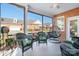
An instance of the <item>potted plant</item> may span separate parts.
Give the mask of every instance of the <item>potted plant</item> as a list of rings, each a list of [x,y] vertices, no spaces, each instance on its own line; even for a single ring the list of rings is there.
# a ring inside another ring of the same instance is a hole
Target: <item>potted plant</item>
[[[9,28],[5,26],[2,26],[1,29],[1,39],[0,42],[1,40],[0,44],[2,50],[3,49],[6,47],[6,43],[5,42],[6,38],[8,38]],[[7,35],[6,36],[6,34],[7,34]]]
[[[4,44],[4,42],[1,38],[0,41],[0,50]]]
[[[11,47],[11,49],[15,47],[16,43],[16,40],[13,38],[10,38],[6,39],[6,46],[9,50]]]

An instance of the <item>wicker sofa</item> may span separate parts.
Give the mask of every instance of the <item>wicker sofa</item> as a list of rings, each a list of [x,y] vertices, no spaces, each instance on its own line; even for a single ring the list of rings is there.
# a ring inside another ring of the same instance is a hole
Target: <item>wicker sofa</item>
[[[61,43],[60,47],[62,55],[67,56],[79,56],[79,37],[76,37],[77,40],[74,42],[67,42]]]

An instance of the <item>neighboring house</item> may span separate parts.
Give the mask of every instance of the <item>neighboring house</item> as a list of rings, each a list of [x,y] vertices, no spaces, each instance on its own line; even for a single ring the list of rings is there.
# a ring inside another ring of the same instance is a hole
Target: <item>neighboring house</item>
[[[36,32],[41,31],[42,26],[41,22],[37,20],[38,21],[33,20],[29,20],[28,23],[28,33],[38,33]]]
[[[24,32],[24,22],[25,21],[16,19],[8,18],[1,18],[1,26],[7,26],[10,30],[9,34],[14,34],[18,32]],[[38,20],[28,20],[27,25],[28,33],[37,33],[38,31],[42,31],[42,23]],[[49,31],[51,27],[50,24],[44,24],[43,27],[43,31],[48,32]]]
[[[18,32],[23,32],[23,26],[24,28],[23,21],[21,20],[14,19],[8,18],[1,18],[1,26],[7,26],[8,27],[10,31],[9,34],[14,34]]]

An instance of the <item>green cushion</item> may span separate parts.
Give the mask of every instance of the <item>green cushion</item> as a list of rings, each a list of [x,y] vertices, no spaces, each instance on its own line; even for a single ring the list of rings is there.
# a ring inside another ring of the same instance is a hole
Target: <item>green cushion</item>
[[[31,40],[25,39],[24,41],[23,39],[23,44],[24,46],[30,44],[31,44]]]
[[[39,39],[41,40],[45,40],[46,38],[47,37],[40,36]]]

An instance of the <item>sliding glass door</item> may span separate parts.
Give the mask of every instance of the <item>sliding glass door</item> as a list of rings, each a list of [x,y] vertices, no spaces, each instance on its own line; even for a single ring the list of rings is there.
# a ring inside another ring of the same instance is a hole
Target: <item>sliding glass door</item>
[[[75,40],[71,38],[74,37],[75,37],[79,36],[79,25],[78,27],[79,21],[79,16],[76,16],[72,17],[68,17],[67,22],[67,33],[66,37],[67,35],[67,40],[73,40],[73,41]]]

